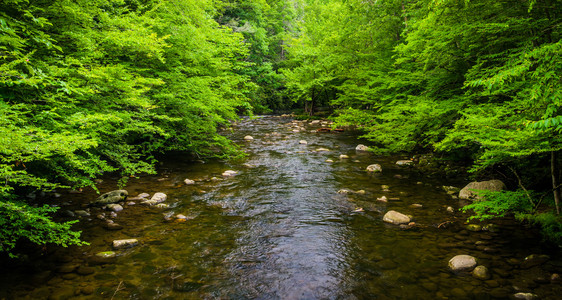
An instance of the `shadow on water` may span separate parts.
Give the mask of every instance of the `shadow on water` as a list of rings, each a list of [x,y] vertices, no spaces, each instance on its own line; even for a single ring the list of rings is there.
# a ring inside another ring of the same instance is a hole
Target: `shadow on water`
[[[97,299],[388,299],[506,299],[518,291],[535,293],[543,299],[555,299],[562,289],[560,285],[549,281],[551,274],[562,272],[559,252],[549,253],[539,241],[534,230],[522,228],[510,220],[497,221],[498,232],[465,230],[465,214],[447,212],[448,205],[458,209],[459,204],[440,188],[450,182],[423,177],[411,169],[396,166],[394,162],[402,157],[378,157],[354,151],[357,140],[353,133],[315,133],[321,125],[274,117],[265,117],[254,120],[244,120],[236,124],[232,138],[248,152],[248,158],[240,163],[209,162],[205,163],[186,163],[179,157],[171,157],[162,166],[158,175],[132,179],[127,188],[130,194],[165,192],[168,196],[168,208],[145,207],[136,203],[111,217],[109,212],[91,207],[90,216],[81,218],[83,237],[92,245],[79,248],[61,249],[13,266],[2,268],[0,297],[9,299],[74,298]],[[480,280],[466,274],[452,274],[447,268],[448,259],[458,254],[473,255],[490,270],[490,279]],[[382,223],[382,215],[390,209],[414,216],[415,227],[403,228]],[[110,251],[113,239],[138,238],[139,246],[118,251],[115,258],[101,259],[95,253]],[[83,204],[97,198],[93,192],[64,195],[65,210],[79,210]],[[526,269],[521,268],[523,259],[532,253],[552,255],[548,262]],[[383,174],[371,175],[364,171],[366,166],[377,162],[383,166]],[[115,181],[107,180],[98,187],[104,192],[113,188]],[[124,227],[119,230],[107,230],[107,218]],[[229,169],[237,171],[236,176],[222,177],[222,172]],[[185,178],[196,180],[194,185],[183,184]],[[254,136],[250,142],[244,139],[245,135]],[[382,195],[391,201],[377,201]],[[176,219],[177,214],[185,215],[185,219]],[[98,218],[103,213],[105,220]]]

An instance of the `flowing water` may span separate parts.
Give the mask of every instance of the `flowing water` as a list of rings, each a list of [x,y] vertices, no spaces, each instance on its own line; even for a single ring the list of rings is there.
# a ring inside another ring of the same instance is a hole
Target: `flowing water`
[[[172,157],[160,166],[158,175],[132,179],[126,188],[131,196],[141,193],[165,192],[169,208],[147,207],[139,204],[128,206],[114,217],[98,208],[90,208],[91,217],[82,217],[79,226],[90,246],[48,251],[42,255],[30,255],[26,263],[8,263],[1,268],[0,298],[16,299],[279,299],[506,299],[517,292],[533,292],[543,299],[556,299],[562,292],[562,284],[550,281],[552,273],[562,273],[559,250],[545,247],[534,229],[524,228],[509,220],[496,221],[493,231],[470,231],[465,229],[466,216],[457,211],[460,204],[440,187],[452,184],[460,187],[467,182],[424,177],[413,169],[396,166],[395,161],[405,157],[380,157],[354,151],[358,140],[352,132],[316,133],[318,125],[276,117],[264,117],[253,120],[244,120],[235,125],[231,136],[248,154],[248,158],[240,163],[207,162],[193,163],[179,157]],[[447,269],[448,260],[459,254],[470,254],[490,270],[491,277],[486,280],[477,279],[468,274],[455,274]],[[66,203],[62,210],[76,210],[98,196],[92,192],[86,191],[80,194],[66,194],[56,201]],[[117,251],[117,258],[101,259],[94,254],[110,250],[113,239],[138,238],[139,246]],[[394,210],[413,216],[416,226],[402,228],[381,221],[387,210]],[[537,266],[525,269],[522,262],[529,254],[548,254],[552,258]],[[364,168],[373,163],[382,164],[383,174],[368,174]],[[115,188],[115,180],[107,179],[98,186],[103,193]],[[106,230],[108,218],[124,227],[120,230]],[[226,170],[238,171],[233,177],[220,176]],[[183,184],[185,178],[196,180],[194,185]],[[254,136],[254,141],[243,140],[246,135]],[[341,193],[342,189],[365,192]],[[384,195],[390,202],[376,201]],[[177,213],[186,216],[183,220],[176,219]],[[103,212],[106,220],[95,217]],[[453,213],[447,211],[448,206],[455,208]],[[342,153],[350,158],[339,158]]]

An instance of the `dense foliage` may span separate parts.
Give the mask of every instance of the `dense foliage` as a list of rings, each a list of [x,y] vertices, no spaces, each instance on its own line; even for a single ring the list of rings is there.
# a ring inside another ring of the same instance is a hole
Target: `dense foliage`
[[[0,177],[0,218],[7,227],[1,233],[0,251],[10,251],[20,237],[37,243],[80,244],[70,225],[53,223],[48,215],[57,209],[31,206],[22,201],[29,192],[66,187],[95,187],[93,179],[107,172],[120,172],[124,180],[136,174],[154,172],[155,154],[178,150],[198,156],[235,157],[240,154],[232,143],[217,133],[241,113],[261,112],[299,105],[311,116],[318,106],[332,106],[337,124],[359,127],[378,153],[410,153],[431,152],[472,163],[475,174],[500,174],[529,199],[533,190],[550,192],[552,196],[523,202],[513,195],[500,195],[490,202],[473,207],[482,215],[521,211],[528,217],[539,211],[549,213],[550,202],[558,208],[562,119],[562,40],[562,8],[558,0],[418,0],[414,1],[316,0],[5,0],[0,3]],[[552,213],[547,217],[532,217],[554,229],[561,219]]]

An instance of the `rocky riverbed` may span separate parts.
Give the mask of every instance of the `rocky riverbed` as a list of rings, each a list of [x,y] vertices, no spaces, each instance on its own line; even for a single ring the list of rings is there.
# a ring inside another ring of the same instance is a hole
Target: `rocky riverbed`
[[[408,156],[378,157],[368,152],[368,142],[358,140],[353,132],[333,130],[327,121],[295,121],[288,117],[269,117],[246,119],[234,125],[231,136],[248,154],[247,159],[237,162],[208,161],[195,163],[176,155],[165,160],[156,175],[132,178],[124,190],[116,190],[117,178],[106,177],[97,187],[103,192],[117,191],[104,197],[87,190],[77,193],[62,193],[51,203],[62,203],[60,217],[65,220],[76,219],[89,246],[57,249],[49,247],[39,253],[29,252],[21,262],[7,261],[1,267],[0,298],[15,299],[125,298],[132,299],[497,299],[558,299],[562,291],[560,250],[542,243],[536,229],[524,227],[509,218],[487,223],[466,224],[467,215],[460,213],[459,191],[469,182],[462,179],[427,178],[416,171],[416,160]]]

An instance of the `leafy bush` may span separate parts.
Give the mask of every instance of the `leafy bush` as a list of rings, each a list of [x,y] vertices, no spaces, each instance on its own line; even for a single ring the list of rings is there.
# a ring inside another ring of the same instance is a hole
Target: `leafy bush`
[[[542,232],[546,239],[550,240],[558,245],[562,245],[562,217],[551,212],[546,213],[532,214],[520,214],[516,215],[517,219],[521,221],[527,221],[533,224],[535,224],[541,227]]]
[[[18,241],[25,239],[31,242],[39,245],[54,244],[66,247],[72,245],[86,245],[89,244],[80,240],[80,232],[72,231],[71,226],[79,221],[78,220],[61,223],[54,222],[48,214],[58,211],[58,207],[51,207],[47,205],[39,207],[32,207],[24,203],[16,201],[0,201],[0,238],[0,252],[7,252],[10,257],[17,257],[12,252]]]
[[[530,200],[526,192],[521,190],[517,191],[501,191],[497,192],[491,191],[477,191],[477,194],[482,197],[482,200],[477,200],[468,205],[467,205],[460,209],[464,212],[471,210],[476,214],[468,218],[468,219],[486,220],[498,217],[502,217],[512,213],[517,214],[524,214],[531,213],[533,209],[533,205]]]

